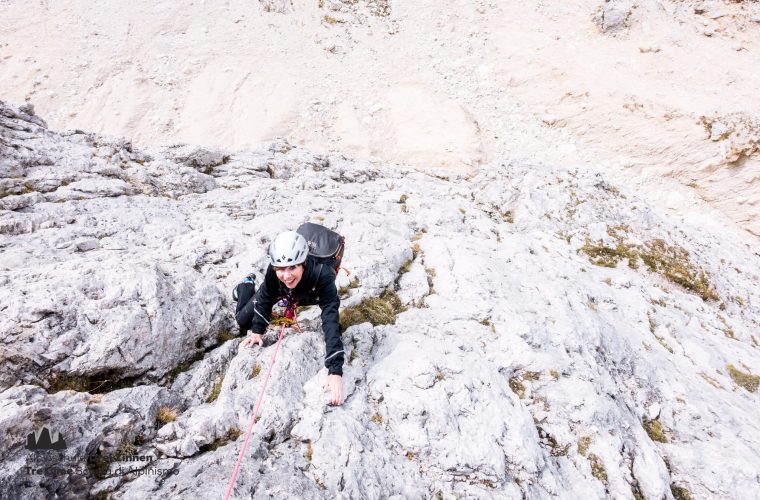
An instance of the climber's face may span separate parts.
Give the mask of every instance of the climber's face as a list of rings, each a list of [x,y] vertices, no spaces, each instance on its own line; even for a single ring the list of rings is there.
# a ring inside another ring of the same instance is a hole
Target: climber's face
[[[282,267],[275,267],[273,268],[278,279],[289,288],[291,289],[295,288],[301,279],[304,269],[302,263],[297,265]]]

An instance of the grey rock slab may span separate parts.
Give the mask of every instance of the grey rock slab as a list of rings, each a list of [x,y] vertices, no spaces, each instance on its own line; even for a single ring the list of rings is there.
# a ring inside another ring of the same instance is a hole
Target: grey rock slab
[[[597,14],[597,23],[600,29],[604,32],[612,32],[621,30],[626,27],[626,23],[635,4],[630,0],[611,0],[605,2]]]
[[[236,497],[268,495],[284,498],[419,498],[467,496],[482,498],[632,498],[634,490],[649,498],[667,497],[672,483],[688,488],[694,498],[759,496],[757,396],[732,378],[732,368],[757,376],[760,315],[760,260],[752,249],[705,221],[674,219],[596,172],[504,158],[467,176],[442,177],[333,154],[316,154],[279,138],[246,151],[220,151],[187,144],[142,152],[127,140],[83,133],[59,134],[28,113],[3,103],[0,108],[1,151],[0,273],[1,443],[10,451],[0,475],[0,487],[17,497],[44,498],[53,494],[110,493],[112,498],[191,497],[224,494],[269,368],[273,368],[234,489]],[[229,290],[244,276],[254,272],[260,284],[273,235],[307,221],[322,223],[347,237],[340,287],[358,280],[342,300],[343,312],[392,288],[407,307],[384,325],[362,320],[343,331],[345,404],[330,407],[325,391],[324,345],[318,307],[302,312],[303,334],[288,331],[278,349],[276,330],[265,335],[265,347],[245,348],[219,334],[236,331]],[[21,474],[30,456],[22,440],[45,421],[63,429],[76,458],[107,457],[125,439],[155,460],[101,480],[90,472],[59,478]],[[88,387],[51,394],[31,382],[50,389],[53,374]],[[162,407],[176,411],[174,421],[155,422]],[[629,2],[609,2],[622,20]]]

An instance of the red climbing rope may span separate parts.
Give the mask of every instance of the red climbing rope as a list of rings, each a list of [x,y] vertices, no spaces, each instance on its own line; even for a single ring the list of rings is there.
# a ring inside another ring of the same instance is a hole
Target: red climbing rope
[[[254,412],[251,418],[246,436],[241,450],[236,463],[234,471],[229,483],[225,498],[225,500],[229,500],[241,464],[244,457],[246,448],[256,420],[265,391],[278,351],[287,324],[283,324],[280,330],[275,350],[268,368],[267,373],[258,398]],[[295,318],[295,311],[293,310],[293,318]]]

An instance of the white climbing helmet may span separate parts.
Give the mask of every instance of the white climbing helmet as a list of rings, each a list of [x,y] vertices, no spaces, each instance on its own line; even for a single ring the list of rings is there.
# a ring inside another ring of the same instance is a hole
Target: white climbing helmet
[[[309,249],[306,239],[301,235],[294,231],[288,231],[278,234],[271,244],[269,250],[270,264],[275,267],[284,267],[303,263],[306,259],[308,255]]]

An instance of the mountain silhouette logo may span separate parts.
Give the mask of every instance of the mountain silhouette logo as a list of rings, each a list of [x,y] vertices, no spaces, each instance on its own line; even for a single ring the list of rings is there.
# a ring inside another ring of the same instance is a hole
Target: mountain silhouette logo
[[[60,433],[53,430],[47,426],[44,426],[39,429],[28,434],[26,444],[26,448],[30,450],[62,450],[66,449],[66,444],[64,438]]]

